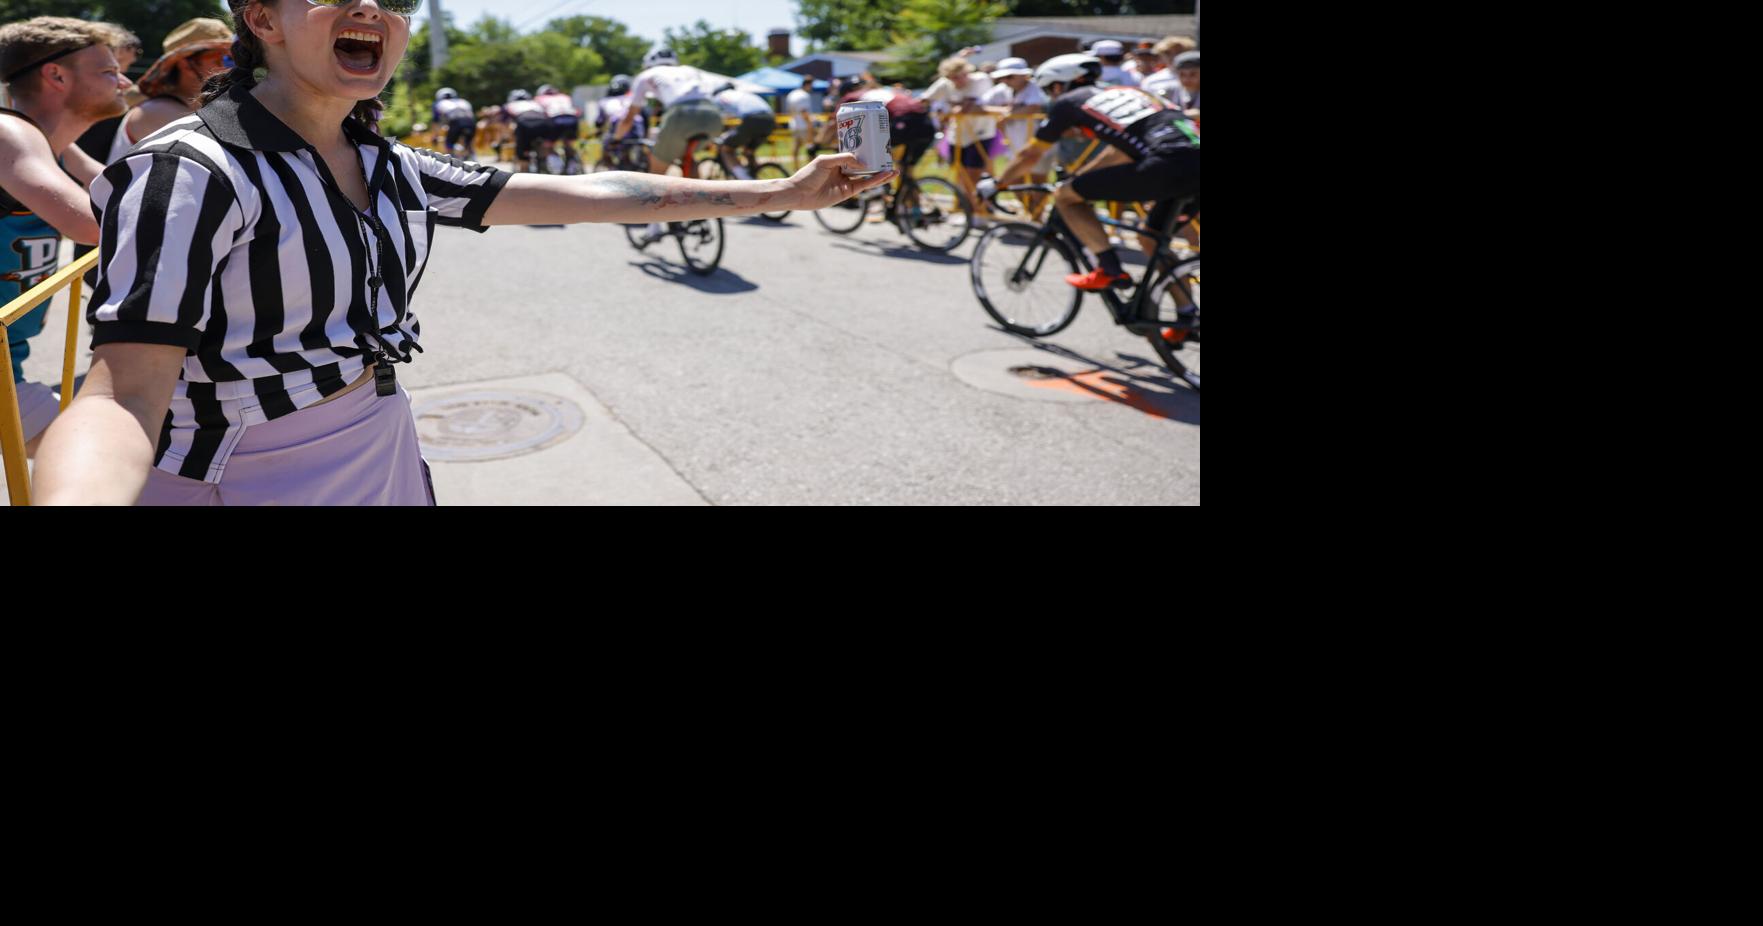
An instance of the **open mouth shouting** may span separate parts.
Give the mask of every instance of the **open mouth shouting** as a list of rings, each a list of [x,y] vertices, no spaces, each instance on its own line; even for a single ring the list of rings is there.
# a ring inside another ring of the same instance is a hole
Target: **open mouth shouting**
[[[372,75],[378,73],[384,52],[384,36],[375,32],[358,29],[350,29],[343,31],[334,44],[334,54],[345,71],[358,75]]]

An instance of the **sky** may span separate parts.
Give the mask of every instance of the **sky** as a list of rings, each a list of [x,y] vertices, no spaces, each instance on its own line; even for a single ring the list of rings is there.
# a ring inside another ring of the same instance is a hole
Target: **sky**
[[[722,28],[739,28],[751,34],[762,47],[767,33],[774,28],[795,29],[795,0],[719,0],[713,3],[702,0],[642,0],[638,2],[610,0],[443,0],[444,9],[458,27],[468,26],[487,12],[514,23],[521,32],[536,30],[552,19],[573,15],[598,15],[623,22],[633,33],[658,43],[667,28],[681,29],[701,18]],[[793,53],[801,54],[806,42],[792,36]],[[427,18],[427,8],[416,17]]]

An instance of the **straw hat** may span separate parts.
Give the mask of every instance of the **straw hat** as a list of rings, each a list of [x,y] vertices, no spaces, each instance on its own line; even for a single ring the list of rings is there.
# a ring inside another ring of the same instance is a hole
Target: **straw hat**
[[[173,90],[172,70],[178,62],[206,51],[218,50],[224,53],[230,50],[234,37],[231,27],[219,20],[210,18],[196,18],[183,23],[171,32],[164,41],[164,53],[137,83],[142,94],[147,97],[167,95]]]

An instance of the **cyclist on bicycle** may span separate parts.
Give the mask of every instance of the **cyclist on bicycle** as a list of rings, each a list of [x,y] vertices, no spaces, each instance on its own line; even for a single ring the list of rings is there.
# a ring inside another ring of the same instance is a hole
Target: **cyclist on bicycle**
[[[740,120],[740,125],[723,133],[715,141],[723,149],[726,161],[738,180],[752,179],[753,172],[757,170],[757,148],[766,142],[776,129],[776,117],[769,103],[757,95],[736,89],[733,84],[725,84],[715,97],[716,102],[726,116]]]
[[[616,142],[629,138],[640,139],[645,136],[647,118],[639,110],[636,115],[629,136],[616,136],[615,129],[633,103],[630,94],[632,79],[629,75],[619,74],[611,79],[608,90],[608,96],[598,101],[597,108],[596,127],[600,130],[602,145],[601,163],[609,168],[616,164],[613,154]]]
[[[539,144],[547,139],[550,131],[550,120],[541,106],[532,100],[531,95],[522,88],[510,92],[507,103],[503,106],[503,119],[514,124],[515,148],[515,172],[524,171],[537,151]]]
[[[435,123],[446,127],[445,150],[456,157],[467,160],[471,158],[477,127],[475,111],[470,102],[461,98],[454,89],[444,87],[437,91],[433,108],[433,116]]]
[[[665,174],[670,164],[681,160],[691,142],[698,137],[713,138],[722,133],[722,112],[711,96],[716,86],[709,77],[697,68],[680,65],[677,56],[671,49],[657,48],[644,57],[644,69],[634,81],[631,92],[632,104],[618,123],[615,134],[621,137],[628,131],[638,108],[652,95],[666,108],[650,152],[650,173]],[[648,230],[649,239],[659,238],[664,230],[660,223],[651,223]],[[695,165],[682,162],[682,172],[689,177],[695,176]]]
[[[650,52],[644,59],[645,70],[636,77],[631,90],[632,105],[619,121],[615,134],[621,137],[627,132],[638,108],[650,97],[658,98],[665,109],[651,153],[651,173],[665,173],[669,165],[680,160],[689,142],[699,136],[713,138],[722,132],[722,112],[712,98],[714,88],[710,78],[697,68],[680,65],[677,57],[670,49],[662,48]],[[682,165],[689,174],[692,165]]]
[[[548,84],[540,87],[534,99],[545,111],[551,122],[547,140],[560,148],[564,165],[563,174],[571,173],[572,163],[579,167],[579,154],[574,147],[580,136],[580,113],[571,96]]]
[[[990,199],[1000,187],[1016,184],[1032,170],[1046,148],[1072,128],[1109,144],[1112,149],[1072,181],[1060,187],[1055,198],[1057,210],[1083,245],[1098,257],[1099,267],[1086,274],[1069,274],[1066,281],[1080,290],[1093,291],[1131,284],[1090,201],[1156,202],[1146,227],[1165,232],[1181,202],[1200,192],[1200,137],[1189,119],[1165,100],[1135,87],[1097,87],[1103,64],[1092,55],[1066,54],[1047,60],[1035,73],[1035,82],[1053,98],[1047,118],[1026,148],[1018,152],[1000,179],[984,178],[977,189],[981,198]],[[1142,235],[1140,241],[1147,254],[1155,255],[1158,243]]]

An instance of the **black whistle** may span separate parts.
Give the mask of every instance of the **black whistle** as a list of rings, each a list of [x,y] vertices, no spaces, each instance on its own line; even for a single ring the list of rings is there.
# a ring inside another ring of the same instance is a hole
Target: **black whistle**
[[[382,360],[375,368],[376,395],[380,397],[389,397],[396,394],[396,376],[395,369],[387,360]]]

